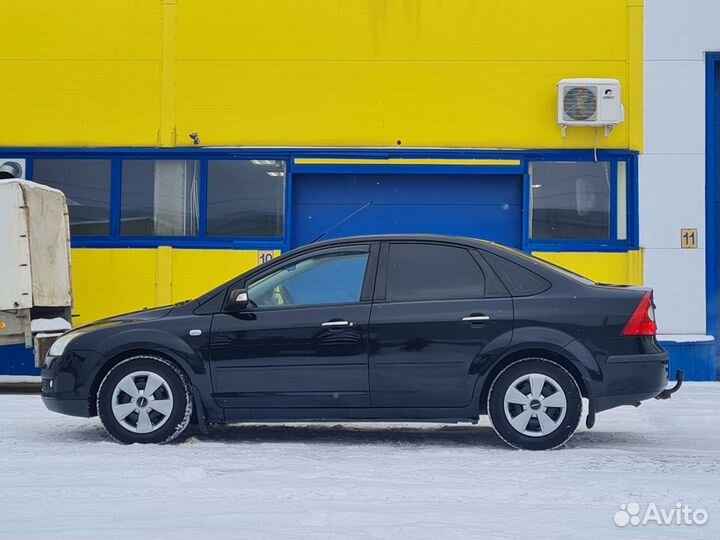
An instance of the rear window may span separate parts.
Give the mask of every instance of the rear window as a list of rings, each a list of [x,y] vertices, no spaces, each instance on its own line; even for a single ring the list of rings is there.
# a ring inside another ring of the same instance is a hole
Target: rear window
[[[540,258],[531,256],[521,251],[497,244],[493,244],[495,248],[501,249],[510,253],[515,257],[519,257],[535,265],[543,266],[548,269],[559,273],[566,277],[583,284],[588,285],[594,285],[598,283],[582,275],[576,273],[565,268]]]
[[[470,253],[464,248],[440,245],[407,243],[408,244],[391,244],[388,260],[386,299],[392,301],[440,300],[484,297],[485,285],[484,274]]]
[[[509,290],[512,296],[528,296],[538,294],[550,288],[550,283],[542,277],[527,269],[519,265],[508,260],[488,252],[483,252],[483,254],[491,265],[499,275]]]

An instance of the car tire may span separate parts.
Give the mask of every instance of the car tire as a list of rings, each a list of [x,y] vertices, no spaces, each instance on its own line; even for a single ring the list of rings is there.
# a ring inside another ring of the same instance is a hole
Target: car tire
[[[151,355],[138,355],[121,361],[108,372],[100,384],[97,396],[97,411],[103,425],[110,436],[119,442],[127,444],[137,443],[154,444],[166,443],[174,439],[184,431],[190,422],[193,410],[192,390],[188,379],[178,367],[164,358]]]
[[[512,363],[500,372],[493,381],[488,394],[487,405],[488,416],[495,431],[500,438],[509,445],[518,449],[531,450],[548,450],[562,446],[570,439],[578,427],[582,413],[582,396],[575,379],[566,369],[552,361],[540,358],[527,358]]]

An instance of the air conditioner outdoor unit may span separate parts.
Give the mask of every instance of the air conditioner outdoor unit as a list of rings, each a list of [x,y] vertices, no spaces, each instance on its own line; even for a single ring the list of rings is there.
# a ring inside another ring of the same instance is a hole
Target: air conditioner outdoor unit
[[[25,159],[19,158],[0,158],[0,179],[19,178],[26,178],[26,170],[25,172],[26,164]]]
[[[614,126],[624,121],[624,110],[621,100],[621,85],[617,79],[606,79],[577,78],[573,79],[564,79],[558,82],[558,122],[562,127],[563,138],[565,136],[567,127],[605,127],[605,136],[608,136]]]

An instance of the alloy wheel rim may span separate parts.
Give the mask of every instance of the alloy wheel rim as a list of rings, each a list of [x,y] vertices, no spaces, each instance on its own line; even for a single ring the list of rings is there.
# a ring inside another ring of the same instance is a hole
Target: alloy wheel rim
[[[173,409],[174,401],[172,392],[167,381],[156,373],[148,371],[136,371],[124,377],[118,382],[113,391],[111,408],[114,417],[122,427],[134,433],[144,434],[151,433],[159,429],[167,422]]]
[[[546,436],[556,431],[564,419],[567,411],[567,398],[560,385],[552,378],[542,373],[530,373],[517,378],[508,388],[504,397],[504,409],[507,420],[514,429],[523,435],[533,437],[541,437]]]

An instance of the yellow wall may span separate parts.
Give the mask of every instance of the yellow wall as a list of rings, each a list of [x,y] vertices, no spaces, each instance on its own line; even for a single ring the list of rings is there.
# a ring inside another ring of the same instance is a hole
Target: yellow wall
[[[168,304],[195,297],[257,265],[259,252],[252,250],[190,250],[162,247],[158,249],[72,249],[72,269],[75,306],[73,322],[75,326],[113,315]],[[642,285],[643,265],[642,250],[625,253],[535,253],[533,254],[602,283]]]
[[[363,146],[427,146],[517,148],[592,148],[594,141],[593,129],[571,129],[564,140],[556,123],[556,82],[565,77],[613,77],[622,81],[627,120],[607,139],[599,135],[599,147],[642,149],[642,0],[604,0],[601,5],[573,0],[354,0],[65,0],[6,1],[1,1],[4,24],[0,52],[2,120],[0,146],[190,146],[189,132],[198,132],[202,145]],[[192,297],[258,263],[256,251],[161,250],[73,249],[76,323]],[[642,253],[626,254],[549,253],[540,255],[603,282],[641,283]]]
[[[218,250],[188,250],[163,247],[157,249],[72,249],[72,269],[74,301],[74,317],[73,322],[75,326],[105,317],[176,302],[195,297],[257,265],[258,251]]]
[[[536,148],[587,148],[593,145],[593,129],[571,129],[564,140],[556,123],[556,82],[564,77],[612,77],[622,80],[627,119],[607,140],[600,134],[600,147],[642,149],[642,2],[638,0],[606,0],[597,5],[575,0],[371,0],[183,0],[38,0],[3,2],[3,44],[0,50],[0,67],[4,74],[0,97],[4,107],[0,146],[189,146],[189,133],[198,132],[202,145],[393,146],[449,146]]]
[[[160,23],[161,5],[159,0],[115,0],[108,2],[93,0],[45,0],[23,1],[5,0],[0,2],[4,28],[0,50],[0,68],[3,74],[0,90],[3,129],[0,133],[0,146],[73,146],[77,145],[122,146],[155,145],[158,131],[160,87]]]
[[[548,261],[573,271],[601,283],[631,285],[643,285],[643,254],[642,249],[625,253],[600,253],[566,252],[557,253],[553,252],[536,252],[532,254]]]

